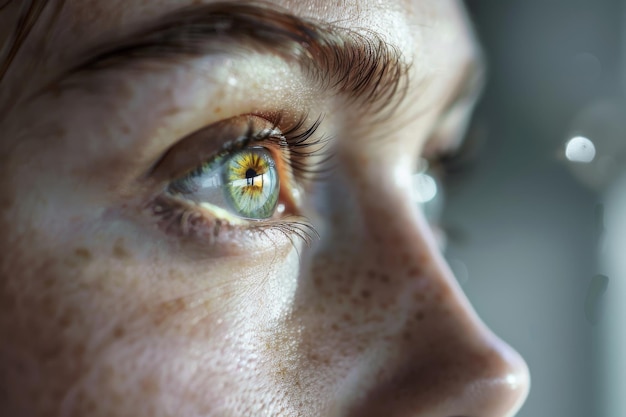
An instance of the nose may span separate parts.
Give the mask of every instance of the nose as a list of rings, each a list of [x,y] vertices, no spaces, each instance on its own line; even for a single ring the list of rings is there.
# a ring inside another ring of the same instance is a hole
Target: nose
[[[377,416],[418,417],[512,417],[520,408],[528,393],[530,380],[527,365],[518,353],[491,332],[478,317],[462,292],[441,254],[425,220],[395,184],[376,184],[378,177],[361,189],[370,191],[357,195],[349,216],[338,215],[332,227],[333,238],[325,253],[341,258],[342,268],[351,270],[350,288],[343,293],[366,295],[350,306],[351,325],[341,334],[369,343],[357,371],[351,378],[351,386],[361,393],[348,408],[347,415],[357,417]]]

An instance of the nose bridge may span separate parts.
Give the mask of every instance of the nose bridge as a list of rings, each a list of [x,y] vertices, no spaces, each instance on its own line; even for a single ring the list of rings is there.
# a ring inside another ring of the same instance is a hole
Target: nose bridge
[[[349,271],[330,276],[331,285],[346,302],[341,304],[342,318],[350,317],[350,334],[358,334],[361,342],[385,356],[384,369],[378,371],[379,385],[363,389],[371,394],[354,415],[365,416],[391,415],[442,416],[509,416],[525,398],[528,388],[528,372],[525,364],[518,354],[498,338],[480,321],[456,282],[439,251],[425,219],[407,197],[410,192],[387,177],[372,178],[351,195],[339,193],[335,198],[341,198],[341,210],[333,216],[323,253],[325,270]]]

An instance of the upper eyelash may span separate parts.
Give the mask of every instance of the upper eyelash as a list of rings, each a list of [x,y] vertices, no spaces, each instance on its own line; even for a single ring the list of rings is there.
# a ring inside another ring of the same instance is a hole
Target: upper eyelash
[[[322,114],[307,127],[308,114],[304,113],[294,123],[281,132],[280,137],[284,141],[279,141],[278,145],[289,150],[289,155],[282,156],[289,159],[284,161],[299,178],[305,178],[310,179],[323,172],[326,164],[332,155],[326,152],[330,138],[326,136],[315,136],[323,120]],[[248,145],[254,142],[272,139],[272,135],[273,131],[280,131],[279,127],[282,123],[284,116],[281,112],[268,118],[274,127],[267,130],[267,134],[256,137],[252,135],[249,136],[250,140],[245,144]],[[321,160],[316,161],[312,161],[313,157],[324,156]],[[252,133],[252,126],[250,125],[249,133]]]
[[[291,167],[293,171],[307,177],[313,177],[318,176],[324,171],[327,164],[333,155],[326,151],[331,137],[324,136],[313,138],[323,120],[323,116],[318,117],[308,128],[304,128],[307,117],[303,115],[298,122],[294,126],[283,133],[291,154],[296,156],[296,159],[290,161]],[[308,163],[312,157],[318,156],[324,156],[314,166]],[[316,149],[313,147],[320,147]]]

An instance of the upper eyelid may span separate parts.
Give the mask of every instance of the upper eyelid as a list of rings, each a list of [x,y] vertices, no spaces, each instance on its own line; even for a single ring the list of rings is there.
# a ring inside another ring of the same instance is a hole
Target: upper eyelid
[[[286,120],[287,115],[279,113],[268,115],[246,114],[236,116],[218,121],[203,128],[174,143],[146,173],[146,178],[158,183],[176,180],[192,173],[196,169],[217,158],[251,146],[259,146],[270,141],[277,147],[288,146],[289,150],[293,157],[291,162],[293,170],[305,172],[308,167],[306,162],[295,160],[299,158],[313,156],[316,152],[307,150],[310,146],[318,144],[320,149],[324,148],[329,138],[319,136],[318,129],[322,121],[322,116],[312,119],[308,113],[300,114],[292,120]],[[304,148],[299,154],[296,149]]]
[[[240,47],[278,54],[286,60],[298,62],[309,79],[323,91],[332,90],[362,104],[361,108],[375,114],[388,107],[392,110],[399,105],[407,90],[409,67],[399,50],[371,31],[361,34],[326,23],[307,21],[268,4],[221,2],[188,7],[176,12],[148,28],[137,32],[127,39],[91,49],[91,57],[61,76],[53,85],[60,86],[74,75],[128,67],[130,63],[149,62],[180,64],[181,60],[214,54],[232,54]]]

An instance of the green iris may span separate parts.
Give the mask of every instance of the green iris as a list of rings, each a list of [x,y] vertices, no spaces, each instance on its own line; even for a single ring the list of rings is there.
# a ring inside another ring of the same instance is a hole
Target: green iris
[[[273,216],[278,200],[280,188],[279,183],[279,178],[275,163],[269,151],[261,147],[254,147],[239,151],[230,156],[222,167],[222,171],[225,196],[236,214],[249,219],[266,219]]]

